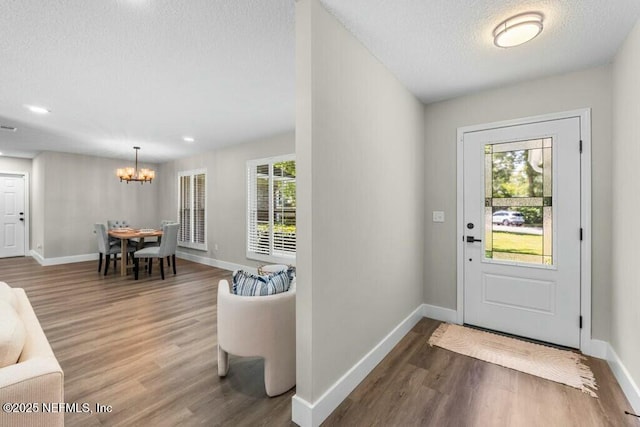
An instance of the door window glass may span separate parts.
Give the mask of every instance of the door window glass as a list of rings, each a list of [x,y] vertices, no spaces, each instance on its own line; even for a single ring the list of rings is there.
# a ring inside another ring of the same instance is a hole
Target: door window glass
[[[552,168],[552,138],[539,139],[501,143],[486,144],[484,165],[485,175],[485,260],[496,260],[532,264],[553,265],[553,208],[552,187],[553,183]]]

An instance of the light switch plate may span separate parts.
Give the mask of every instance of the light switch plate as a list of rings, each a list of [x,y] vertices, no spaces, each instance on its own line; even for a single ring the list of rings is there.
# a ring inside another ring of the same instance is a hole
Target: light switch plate
[[[433,211],[432,218],[433,216],[433,222],[438,222],[442,223],[445,222],[445,215],[443,211]]]

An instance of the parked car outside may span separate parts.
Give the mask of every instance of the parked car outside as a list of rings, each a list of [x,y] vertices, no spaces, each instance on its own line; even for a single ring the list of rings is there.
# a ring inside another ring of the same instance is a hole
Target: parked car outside
[[[522,226],[525,221],[523,214],[519,212],[513,211],[496,211],[492,217],[492,221],[494,224]]]

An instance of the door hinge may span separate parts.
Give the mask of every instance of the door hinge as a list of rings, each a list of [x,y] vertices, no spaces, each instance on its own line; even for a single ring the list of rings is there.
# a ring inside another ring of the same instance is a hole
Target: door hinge
[[[579,152],[582,153],[583,151],[583,142],[581,139],[579,142]]]
[[[583,228],[580,228],[579,233],[579,237],[581,242],[583,239]]]
[[[582,329],[583,327],[583,317],[581,316],[579,316],[579,328]]]

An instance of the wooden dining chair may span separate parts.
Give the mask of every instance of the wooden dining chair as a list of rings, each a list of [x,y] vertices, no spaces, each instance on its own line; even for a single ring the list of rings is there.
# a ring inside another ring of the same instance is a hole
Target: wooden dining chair
[[[151,274],[152,258],[159,258],[161,277],[164,281],[164,257],[171,257],[171,263],[174,275],[178,273],[176,271],[175,254],[177,247],[177,236],[179,227],[179,223],[173,223],[171,224],[166,224],[162,226],[163,233],[160,245],[147,247],[134,252],[134,272],[135,280],[138,280],[139,274],[139,268],[140,258],[151,258],[149,266],[149,274]]]

